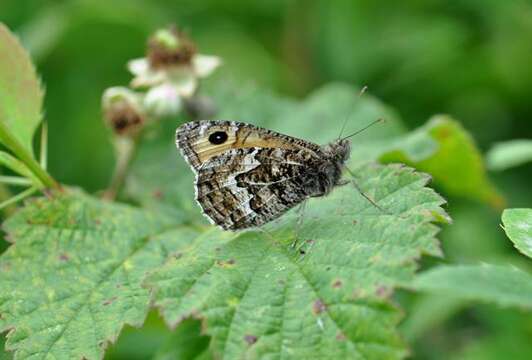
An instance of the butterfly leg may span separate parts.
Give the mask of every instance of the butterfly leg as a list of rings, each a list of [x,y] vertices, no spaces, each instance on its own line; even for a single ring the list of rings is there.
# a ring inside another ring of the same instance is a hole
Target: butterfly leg
[[[383,213],[389,215],[391,214],[376,203],[376,202],[367,195],[365,194],[356,181],[356,177],[354,173],[350,169],[346,167],[346,171],[350,174],[351,178],[351,180],[349,181],[366,200],[378,209]]]
[[[261,232],[267,236],[274,244],[277,241],[272,234],[263,228],[262,227],[258,227],[255,229]]]
[[[291,246],[292,249],[296,248],[296,247],[298,240],[300,230],[303,223],[304,215],[307,201],[303,199],[303,201],[298,207],[296,210],[297,216],[297,218],[294,230],[294,240]]]

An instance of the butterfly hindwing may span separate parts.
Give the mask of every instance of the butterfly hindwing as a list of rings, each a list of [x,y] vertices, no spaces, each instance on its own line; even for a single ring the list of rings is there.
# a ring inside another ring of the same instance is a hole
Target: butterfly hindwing
[[[302,182],[308,177],[304,175],[309,169],[307,161],[302,153],[294,150],[257,148],[241,148],[229,151],[221,155],[211,158],[198,173],[196,184],[196,199],[208,217],[223,228],[232,230],[258,226],[278,217],[291,208],[305,199],[307,195],[303,190]]]

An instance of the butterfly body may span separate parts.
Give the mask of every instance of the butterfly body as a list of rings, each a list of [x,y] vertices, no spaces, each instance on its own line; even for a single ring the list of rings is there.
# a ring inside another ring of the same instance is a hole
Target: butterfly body
[[[196,200],[209,220],[226,230],[238,230],[262,225],[282,215],[288,210],[308,198],[327,195],[340,181],[342,171],[350,154],[350,140],[338,140],[323,146],[248,124],[228,121],[198,121],[184,124],[177,129],[176,138],[177,146],[195,173]]]

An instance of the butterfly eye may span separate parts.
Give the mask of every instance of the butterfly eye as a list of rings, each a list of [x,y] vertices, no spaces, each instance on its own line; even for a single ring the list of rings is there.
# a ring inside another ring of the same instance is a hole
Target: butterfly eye
[[[228,139],[228,136],[226,132],[220,131],[216,131],[210,135],[208,139],[210,143],[217,145],[222,144]]]

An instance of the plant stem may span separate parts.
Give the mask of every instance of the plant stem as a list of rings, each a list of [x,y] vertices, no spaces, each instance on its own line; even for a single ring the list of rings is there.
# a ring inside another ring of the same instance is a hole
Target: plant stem
[[[5,208],[6,207],[18,202],[31,195],[38,190],[37,188],[33,187],[31,187],[20,193],[1,203],[0,204],[0,210]]]
[[[44,187],[49,188],[54,188],[59,189],[60,185],[45,171],[33,157],[31,153],[15,138],[7,128],[3,122],[0,122],[0,137],[4,143],[21,161],[25,163],[30,170],[41,182]]]
[[[114,200],[116,197],[122,186],[125,181],[130,164],[136,152],[139,136],[135,136],[134,138],[115,138],[116,163],[113,175],[109,186],[101,197],[106,200]]]
[[[2,203],[9,200],[13,195],[9,189],[4,183],[0,183],[0,203]],[[0,210],[5,218],[10,215],[15,211],[16,207],[12,204],[8,205],[1,209]]]
[[[48,137],[48,129],[47,122],[43,120],[41,130],[40,152],[39,154],[40,160],[39,162],[42,169],[47,170],[47,159],[48,153],[47,155]]]
[[[23,186],[28,186],[32,185],[32,181],[28,179],[23,177],[11,176],[4,176],[0,175],[0,183],[3,184]]]

